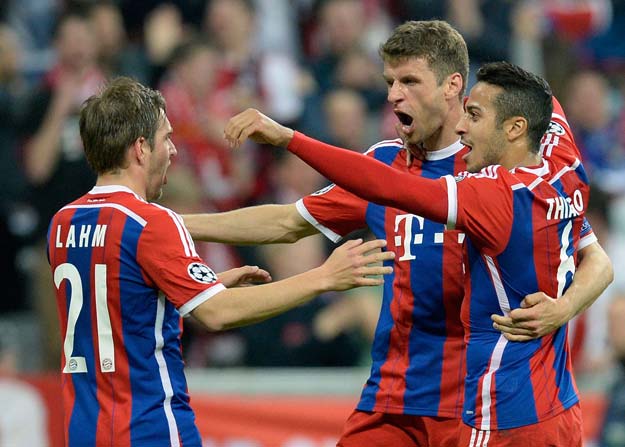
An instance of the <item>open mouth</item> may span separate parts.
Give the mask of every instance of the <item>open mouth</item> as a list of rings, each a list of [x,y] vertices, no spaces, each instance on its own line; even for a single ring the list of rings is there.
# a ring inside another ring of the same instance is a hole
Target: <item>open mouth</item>
[[[413,122],[413,118],[409,115],[403,112],[397,111],[395,111],[395,114],[398,118],[402,125],[406,126],[410,126]]]

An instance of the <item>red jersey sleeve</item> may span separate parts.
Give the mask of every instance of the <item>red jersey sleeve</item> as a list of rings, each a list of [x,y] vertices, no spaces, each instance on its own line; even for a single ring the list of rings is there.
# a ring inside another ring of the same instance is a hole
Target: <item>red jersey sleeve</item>
[[[581,155],[579,149],[576,144],[565,114],[561,105],[555,97],[553,97],[553,110],[550,124],[541,141],[540,153],[544,159],[561,160],[565,159],[567,161],[573,158],[581,159]]]
[[[365,218],[368,202],[350,193],[337,185],[333,184],[305,197],[297,202],[296,206],[300,214],[319,231],[335,243],[343,237],[351,232],[366,226]]]
[[[484,168],[479,174],[467,174],[454,177],[446,176],[448,195],[448,228],[455,228],[462,229],[468,234],[475,245],[489,255],[494,256],[500,253],[507,245],[512,227],[513,219],[513,198],[512,189],[507,180],[507,171],[500,166],[491,166]]]
[[[139,240],[137,251],[137,259],[146,277],[147,282],[153,284],[165,294],[168,300],[177,307],[182,316],[186,315],[202,303],[224,289],[217,276],[196,253],[193,242],[180,217],[172,211],[155,205],[155,211],[144,228]]]

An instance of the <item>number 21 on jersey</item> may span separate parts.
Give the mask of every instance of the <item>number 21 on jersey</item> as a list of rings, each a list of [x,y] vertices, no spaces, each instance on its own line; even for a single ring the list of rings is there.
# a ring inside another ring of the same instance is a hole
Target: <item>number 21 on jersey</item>
[[[64,280],[68,280],[71,290],[66,332],[63,346],[66,362],[63,369],[63,373],[87,373],[87,366],[85,356],[73,356],[76,325],[82,309],[84,301],[82,279],[76,266],[70,263],[63,263],[54,270],[54,282],[58,290]],[[108,267],[104,264],[94,264],[95,303],[97,326],[98,349],[100,361],[100,368],[103,373],[115,372],[114,344],[111,323],[107,303],[107,286],[106,279]]]

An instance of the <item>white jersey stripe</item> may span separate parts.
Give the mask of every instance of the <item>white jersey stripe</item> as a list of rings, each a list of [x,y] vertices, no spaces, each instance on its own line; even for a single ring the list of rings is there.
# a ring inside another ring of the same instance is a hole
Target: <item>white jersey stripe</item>
[[[469,447],[475,447],[475,441],[477,433],[477,430],[474,428],[472,428],[471,434],[471,438],[469,443]]]
[[[154,203],[152,205],[163,210],[167,212],[172,219],[178,231],[179,237],[182,244],[184,248],[186,256],[197,256],[193,243],[189,244],[189,241],[192,240],[181,219],[175,212],[170,209]]]
[[[503,354],[503,353],[508,342],[506,338],[501,334],[491,356],[489,370],[484,376],[482,392],[482,417],[481,430],[489,430],[491,422],[491,402],[492,404],[491,393],[492,377],[499,368]]]
[[[329,239],[334,242],[339,242],[343,237],[330,229],[318,222],[310,213],[307,209],[303,201],[303,199],[299,199],[296,203],[296,207],[301,216]]]
[[[144,228],[147,223],[147,221],[129,209],[121,205],[114,203],[97,203],[99,204],[77,205],[67,205],[61,209],[68,209],[101,208],[113,208],[118,210],[130,217],[138,223]]]
[[[155,325],[155,339],[156,343],[155,350],[155,357],[159,366],[159,372],[163,389],[165,393],[165,398],[163,405],[169,430],[170,440],[171,447],[180,447],[178,427],[175,419],[171,405],[171,399],[173,395],[173,390],[167,366],[162,350],[164,345],[163,332],[162,334],[164,320],[165,308],[165,296],[160,292],[157,303],[157,311]]]
[[[380,147],[387,146],[403,147],[403,143],[401,139],[395,139],[391,140],[384,140],[377,143],[369,147],[363,154],[367,154],[371,152]]]
[[[556,113],[552,113],[552,119],[555,118],[556,118],[563,122],[568,126],[570,127],[569,124],[565,118],[561,115]]]
[[[559,180],[560,176],[561,177],[568,172],[577,169],[577,168],[580,164],[580,160],[575,158],[575,162],[571,165],[563,168],[557,173],[554,176],[549,182],[549,184],[552,184]]]
[[[484,441],[483,442],[482,447],[488,447],[488,443],[490,436],[490,430],[486,430],[488,431],[485,431]]]
[[[457,203],[458,199],[457,194],[457,185],[455,180],[453,176],[449,175],[444,176],[447,186],[448,203],[447,226],[447,230],[454,230],[457,222]]]
[[[226,287],[222,284],[217,284],[201,292],[183,305],[178,310],[182,317],[188,316],[187,315],[201,304],[214,296],[218,293],[226,289]]]
[[[497,295],[500,308],[506,317],[510,311],[510,304],[498,270],[496,266],[492,257],[485,255],[484,256],[491,278],[491,280],[495,289]]]
[[[476,441],[476,445],[479,447],[481,447],[482,443],[482,439],[484,434],[484,431],[480,430],[478,434],[478,436]]]

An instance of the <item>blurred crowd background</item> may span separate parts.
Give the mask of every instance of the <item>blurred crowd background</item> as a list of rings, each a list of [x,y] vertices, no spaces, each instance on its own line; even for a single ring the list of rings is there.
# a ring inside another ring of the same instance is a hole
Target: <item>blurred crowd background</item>
[[[625,367],[625,276],[623,272],[625,249],[625,0],[248,0],[112,1],[12,0],[0,2],[0,265],[2,292],[0,300],[0,372],[58,371],[60,347],[55,301],[45,250],[45,237],[50,216],[60,207],[91,189],[95,178],[84,160],[78,130],[79,105],[109,78],[125,74],[163,91],[179,154],[171,168],[162,203],[179,212],[217,212],[260,203],[290,203],[326,185],[327,181],[290,154],[246,143],[242,151],[230,152],[221,134],[229,116],[254,106],[281,122],[335,145],[361,151],[383,138],[395,138],[394,117],[388,104],[377,49],[396,25],[406,20],[441,18],[453,24],[467,40],[473,73],[482,62],[507,59],[546,77],[565,108],[593,184],[589,215],[593,228],[615,264],[616,281],[584,316],[571,325],[576,368],[582,377],[614,377],[620,361]],[[187,319],[184,338],[186,362],[191,367],[255,366],[366,366],[380,304],[380,290],[369,289],[321,296],[312,303],[262,324],[221,334],[207,334]],[[237,247],[200,243],[197,249],[216,272],[246,263],[263,266],[279,279],[320,264],[332,247],[321,235],[291,245]]]

